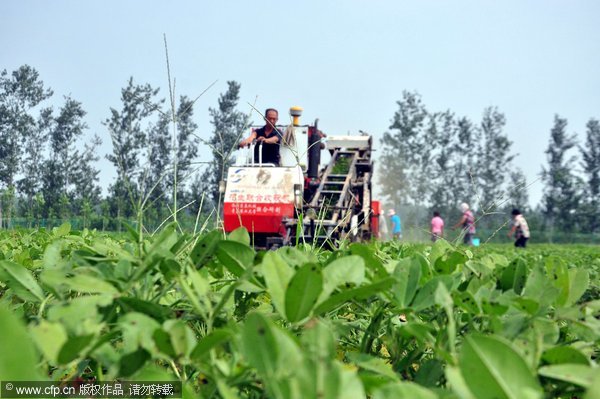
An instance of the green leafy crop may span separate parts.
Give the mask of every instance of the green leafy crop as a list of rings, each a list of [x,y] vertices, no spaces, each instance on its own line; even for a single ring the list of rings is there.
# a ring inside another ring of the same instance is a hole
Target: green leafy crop
[[[217,230],[200,236],[181,233],[172,224],[153,237],[140,238],[133,230],[128,237],[116,238],[89,231],[73,231],[66,225],[50,230],[0,232],[0,380],[144,379],[184,381],[184,397],[219,398],[490,398],[595,397],[600,377],[597,366],[600,337],[600,304],[599,291],[600,251],[594,247],[535,246],[519,252],[506,246],[484,246],[473,250],[439,241],[432,246],[394,242],[355,243],[330,252],[302,246],[257,253],[250,245],[249,233],[240,228],[227,236]]]

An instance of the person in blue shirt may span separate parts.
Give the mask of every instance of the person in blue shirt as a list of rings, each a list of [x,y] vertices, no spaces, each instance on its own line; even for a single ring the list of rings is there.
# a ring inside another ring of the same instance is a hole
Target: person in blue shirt
[[[401,239],[402,237],[401,224],[401,220],[399,216],[395,213],[394,209],[390,209],[388,212],[388,216],[389,216],[392,224],[391,229],[393,238],[396,239]]]

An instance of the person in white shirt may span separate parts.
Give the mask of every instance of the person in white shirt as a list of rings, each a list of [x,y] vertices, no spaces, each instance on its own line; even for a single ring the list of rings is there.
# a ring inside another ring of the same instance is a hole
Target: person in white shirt
[[[518,209],[512,209],[512,216],[511,229],[508,234],[508,237],[514,236],[515,240],[515,247],[520,247],[525,248],[527,242],[530,237],[530,233],[528,225],[526,220]]]

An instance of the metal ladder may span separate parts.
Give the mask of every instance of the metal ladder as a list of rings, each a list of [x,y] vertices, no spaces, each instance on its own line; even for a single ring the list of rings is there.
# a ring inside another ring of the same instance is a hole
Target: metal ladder
[[[352,184],[356,177],[356,164],[359,158],[358,151],[352,151],[335,149],[330,161],[323,174],[320,184],[315,193],[309,205],[318,215],[318,220],[319,228],[326,231],[326,236],[322,238],[322,234],[318,234],[318,238],[323,239],[330,235],[334,229],[344,226],[348,223],[351,215],[355,200],[351,192]],[[348,166],[348,171],[344,174],[334,173],[335,165],[343,158],[347,158]]]

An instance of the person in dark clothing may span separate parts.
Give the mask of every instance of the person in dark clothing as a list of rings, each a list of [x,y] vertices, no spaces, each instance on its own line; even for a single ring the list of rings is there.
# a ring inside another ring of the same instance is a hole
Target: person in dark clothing
[[[270,163],[279,166],[280,162],[279,149],[281,141],[281,134],[275,126],[278,120],[278,110],[270,108],[265,111],[265,118],[266,124],[261,128],[252,131],[251,135],[240,143],[240,147],[249,146],[255,139],[257,145],[255,146],[254,153],[255,162],[260,162],[259,154],[262,149],[262,163]]]

